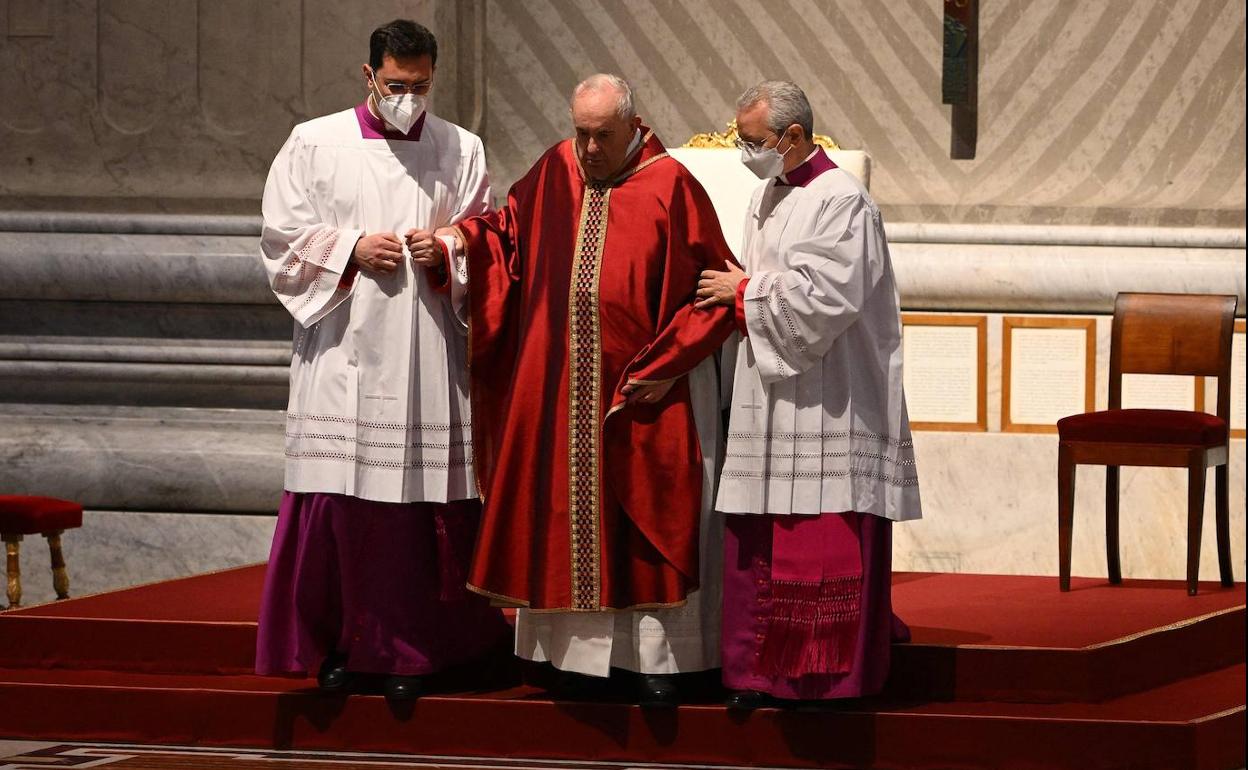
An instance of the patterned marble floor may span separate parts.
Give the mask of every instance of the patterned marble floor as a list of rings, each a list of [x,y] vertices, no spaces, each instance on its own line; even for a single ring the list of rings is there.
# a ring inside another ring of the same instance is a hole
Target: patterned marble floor
[[[430,770],[673,770],[728,770],[716,766],[534,760],[439,757],[395,754],[304,752],[209,748],[182,746],[144,746],[128,744],[82,744],[0,740],[0,770],[41,770],[45,768],[107,768],[111,770],[221,770],[225,768],[245,768],[256,770],[343,770],[403,767]]]

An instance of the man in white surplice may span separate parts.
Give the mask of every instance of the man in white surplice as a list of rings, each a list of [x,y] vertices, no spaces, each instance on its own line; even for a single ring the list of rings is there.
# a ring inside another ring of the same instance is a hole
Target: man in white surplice
[[[322,689],[343,690],[356,673],[384,675],[387,696],[406,699],[420,694],[422,676],[479,656],[504,642],[509,630],[499,611],[464,590],[464,578],[480,514],[471,455],[464,326],[451,304],[448,278],[431,231],[490,209],[490,191],[481,141],[474,134],[425,112],[437,57],[436,39],[422,25],[398,19],[372,32],[369,63],[361,68],[366,99],[355,107],[297,125],[273,162],[264,191],[261,252],[272,290],[295,320],[285,451],[285,487],[262,600],[256,668],[262,674],[316,671]]]
[[[769,697],[794,700],[855,697],[879,691],[887,673],[891,634],[895,629],[890,602],[891,522],[921,517],[913,448],[903,392],[899,298],[879,210],[857,178],[836,166],[813,141],[813,113],[804,92],[791,82],[767,81],[746,91],[737,104],[742,163],[767,182],[755,192],[746,218],[742,270],[705,271],[699,289],[702,304],[735,305],[741,339],[726,346],[736,357],[727,448],[715,508],[726,515],[722,648],[725,684],[735,692],[729,704],[748,708]]]

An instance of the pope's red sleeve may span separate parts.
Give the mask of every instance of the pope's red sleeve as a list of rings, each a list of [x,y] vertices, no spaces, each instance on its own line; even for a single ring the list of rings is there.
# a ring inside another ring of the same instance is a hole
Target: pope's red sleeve
[[[748,336],[748,330],[745,315],[745,292],[749,282],[749,277],[741,279],[735,291],[734,307],[734,318],[737,328],[741,335]]]
[[[519,313],[519,249],[516,221],[518,202],[514,186],[504,206],[489,214],[470,218],[453,225],[463,239],[468,267],[469,287],[468,293],[469,319],[468,354],[470,375],[472,379],[471,394],[474,462],[480,489],[487,489],[497,456],[498,439],[502,427],[516,353]]]
[[[724,239],[716,213],[703,188],[690,174],[679,175],[669,211],[667,242],[667,266],[662,297],[663,315],[669,320],[656,336],[632,361],[626,371],[626,380],[633,382],[661,382],[685,375],[701,361],[715,352],[735,328],[734,307],[719,304],[702,308],[695,307],[697,284],[703,269],[725,270],[727,265],[736,263]],[[623,400],[617,391],[616,403]]]

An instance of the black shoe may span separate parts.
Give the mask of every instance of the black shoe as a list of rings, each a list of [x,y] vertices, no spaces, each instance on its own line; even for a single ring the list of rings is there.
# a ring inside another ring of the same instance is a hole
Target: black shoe
[[[725,703],[728,709],[750,711],[757,709],[766,705],[768,698],[766,694],[755,690],[744,690],[742,691],[734,691],[727,696]]]
[[[344,690],[350,678],[349,673],[346,668],[346,657],[335,652],[327,656],[322,663],[317,675],[317,683],[319,688],[325,691],[336,692]]]
[[[645,708],[675,708],[679,703],[679,696],[674,677],[670,675],[641,675],[639,679],[637,704]]]
[[[383,693],[386,699],[393,701],[409,701],[418,699],[426,691],[423,677],[415,676],[391,675],[386,678],[383,685]]]

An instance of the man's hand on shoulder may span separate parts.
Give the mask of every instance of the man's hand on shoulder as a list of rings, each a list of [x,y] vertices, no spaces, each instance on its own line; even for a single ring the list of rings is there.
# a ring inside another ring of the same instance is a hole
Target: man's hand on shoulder
[[[365,271],[381,274],[390,274],[395,272],[402,259],[402,244],[395,233],[377,233],[362,236],[357,242],[352,253],[352,261]]]
[[[728,305],[735,305],[738,286],[742,280],[748,278],[747,274],[732,262],[727,262],[728,271],[704,270],[698,284],[697,296],[699,300],[695,306],[701,308],[717,304]]]

